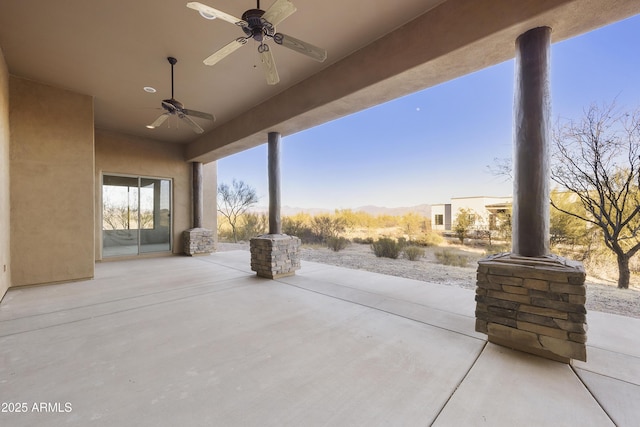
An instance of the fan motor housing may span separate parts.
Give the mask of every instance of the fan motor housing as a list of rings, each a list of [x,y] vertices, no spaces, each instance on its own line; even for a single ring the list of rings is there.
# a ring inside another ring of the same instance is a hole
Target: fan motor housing
[[[177,110],[182,110],[184,109],[184,105],[180,102],[174,99],[166,99],[162,101],[162,105],[164,109],[171,113],[173,113]]]
[[[263,14],[264,16],[265,11],[258,9],[251,9],[244,12],[241,19],[248,23],[248,26],[242,28],[246,35],[256,40],[261,42],[263,39],[263,35],[270,35],[266,33],[269,27],[273,27],[269,24],[265,25],[266,21],[262,19]]]

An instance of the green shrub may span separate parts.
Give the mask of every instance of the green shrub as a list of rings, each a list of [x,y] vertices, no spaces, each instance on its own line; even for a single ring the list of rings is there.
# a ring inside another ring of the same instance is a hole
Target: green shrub
[[[457,253],[448,249],[443,249],[442,251],[434,253],[439,263],[445,265],[451,266],[466,267],[469,262],[469,257],[465,255]]]
[[[241,218],[241,223],[237,229],[237,241],[248,241],[252,238],[265,233],[268,231],[268,217],[265,213],[260,214],[256,213],[245,213]]]
[[[332,237],[336,237],[345,231],[346,226],[343,218],[337,218],[324,214],[322,215],[314,216],[311,220],[310,227],[314,235],[320,237],[321,241],[325,243]]]
[[[293,220],[289,217],[285,217],[282,221],[282,232],[287,235],[299,237],[302,244],[320,244],[322,241],[322,237],[314,233],[312,229],[301,221]]]
[[[304,233],[308,231],[308,228],[302,220],[289,217],[282,217],[282,230],[283,234],[287,234],[287,235],[300,237]]]
[[[301,229],[299,233],[295,236],[300,238],[303,244],[307,244],[314,245],[314,244],[319,245],[323,243],[323,239],[322,236],[315,234],[310,228],[306,227]],[[284,233],[287,234],[289,233]]]
[[[375,242],[370,245],[374,253],[378,257],[385,257],[395,259],[397,259],[400,254],[402,248],[398,242],[393,239],[389,238],[380,238]]]
[[[420,236],[415,240],[412,243],[419,246],[429,247],[433,246],[437,246],[443,243],[444,239],[440,233],[434,232],[427,232]]]
[[[349,240],[344,237],[329,237],[327,240],[327,246],[334,251],[338,252],[339,251],[346,248],[350,242],[349,241]]]
[[[494,243],[486,248],[485,253],[486,256],[494,254],[501,253],[509,252],[510,250],[510,244],[496,244]]]
[[[417,246],[411,245],[412,246],[408,246],[403,249],[404,255],[405,257],[411,261],[416,261],[416,260],[425,256],[425,250],[422,248]]]
[[[361,237],[356,237],[352,239],[352,242],[358,244],[372,244],[374,241],[372,237],[360,238]]]
[[[218,238],[220,242],[230,242],[230,243],[234,242],[234,239],[233,234],[231,230],[223,229],[219,229],[218,232]]]

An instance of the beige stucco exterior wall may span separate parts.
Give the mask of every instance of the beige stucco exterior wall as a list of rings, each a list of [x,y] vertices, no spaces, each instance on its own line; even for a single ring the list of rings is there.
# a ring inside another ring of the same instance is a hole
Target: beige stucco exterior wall
[[[95,180],[96,184],[95,255],[96,260],[102,260],[102,211],[101,188],[102,174],[120,174],[172,179],[172,196],[173,242],[172,251],[177,254],[183,252],[182,232],[192,227],[192,190],[191,186],[192,172],[190,163],[184,162],[183,151],[183,146],[178,144],[162,143],[148,139],[135,137],[104,130],[95,129],[96,146],[96,159]]]
[[[1,48],[0,51],[0,301],[11,284],[10,273],[10,159],[9,155],[10,151],[9,112],[9,75],[5,60]]]
[[[473,197],[451,198],[451,208],[452,222],[454,222],[458,214],[461,209],[470,209],[478,216],[476,220],[476,226],[483,226],[489,223],[490,212],[485,206],[500,203],[511,203],[512,199],[511,197],[494,197],[476,196],[478,197]]]
[[[94,183],[93,98],[13,76],[9,80],[10,96],[10,217],[11,279],[14,286],[77,280],[94,277],[94,263],[92,252],[94,244]]]

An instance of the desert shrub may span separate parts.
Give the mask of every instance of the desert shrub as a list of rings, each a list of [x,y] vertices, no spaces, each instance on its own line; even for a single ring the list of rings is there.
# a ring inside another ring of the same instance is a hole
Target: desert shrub
[[[300,237],[302,244],[309,244],[313,245],[315,244],[319,245],[323,243],[323,238],[315,233],[309,228],[304,228],[300,230],[300,233],[296,237]]]
[[[265,213],[260,214],[256,213],[246,213],[241,218],[241,223],[237,228],[236,237],[238,241],[247,241],[259,235],[264,234],[268,231],[268,217]]]
[[[486,248],[485,253],[486,256],[494,254],[501,253],[509,252],[511,247],[512,246],[508,243],[500,244],[493,243],[495,244],[490,245]]]
[[[633,274],[637,274],[640,273],[640,258],[637,254],[631,258],[629,268],[630,266],[630,270]]]
[[[358,244],[372,244],[374,241],[372,237],[360,238],[361,237],[356,237],[352,239],[352,242]]]
[[[416,260],[425,256],[425,251],[423,248],[416,246],[412,245],[410,246],[406,246],[403,250],[404,256],[411,261],[416,261]]]
[[[469,257],[465,255],[457,253],[448,249],[443,249],[442,251],[438,251],[434,253],[439,263],[445,265],[451,266],[466,267],[469,261]]]
[[[614,254],[603,245],[599,247],[591,249],[589,252],[584,252],[584,255],[581,260],[579,254],[575,253],[571,254],[567,251],[555,251],[560,254],[564,255],[568,258],[577,259],[582,261],[588,275],[602,279],[612,280],[616,280],[618,273],[616,258]]]
[[[427,232],[418,237],[417,239],[412,242],[415,245],[422,246],[426,247],[437,246],[443,243],[444,239],[440,233],[434,232]]]
[[[282,217],[282,232],[287,235],[300,237],[303,232],[308,229],[303,219],[290,217]]]
[[[343,237],[329,237],[327,240],[327,246],[334,251],[337,252],[341,250],[346,248],[350,242],[349,241],[349,240]]]
[[[395,259],[397,259],[400,254],[402,248],[395,239],[387,238],[380,238],[375,242],[370,245],[374,253],[378,257],[385,257]]]
[[[323,240],[322,236],[316,234],[312,229],[303,219],[292,217],[284,217],[282,221],[282,232],[287,235],[299,237],[303,244],[320,244]]]
[[[310,227],[313,233],[321,238],[321,241],[326,243],[329,238],[338,236],[345,231],[345,220],[342,218],[334,217],[327,215],[320,215],[312,217]]]
[[[220,242],[234,242],[233,232],[229,229],[219,229],[218,232],[218,238]]]

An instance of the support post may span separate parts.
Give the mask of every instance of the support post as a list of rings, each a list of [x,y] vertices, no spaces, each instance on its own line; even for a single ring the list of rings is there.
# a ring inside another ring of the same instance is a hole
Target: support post
[[[212,230],[203,228],[204,197],[203,176],[203,164],[199,162],[192,162],[192,188],[193,228],[183,232],[184,253],[190,256],[203,255],[207,255],[213,252],[215,243]]]
[[[519,36],[516,42],[516,69],[514,107],[514,166],[512,236],[512,253],[492,255],[478,262],[476,297],[476,331],[487,334],[490,342],[569,364],[573,359],[586,361],[586,304],[585,271],[580,263],[549,254],[550,192],[550,158],[549,147],[550,89],[549,78],[551,29],[547,27],[533,29]]]
[[[547,27],[538,27],[519,36],[516,42],[514,118],[513,197],[512,251],[516,254],[529,257],[545,256],[549,253],[550,203],[549,130],[550,108],[550,49],[551,29]]]
[[[293,275],[300,267],[300,261],[298,251],[301,242],[299,238],[282,234],[281,215],[280,168],[280,146],[281,136],[279,132],[268,132],[268,169],[269,191],[269,234],[254,237],[250,241],[251,263],[251,269],[261,277],[272,279]]]
[[[281,219],[281,202],[280,179],[280,145],[281,135],[277,132],[268,132],[268,170],[269,192],[269,234],[282,234]]]

